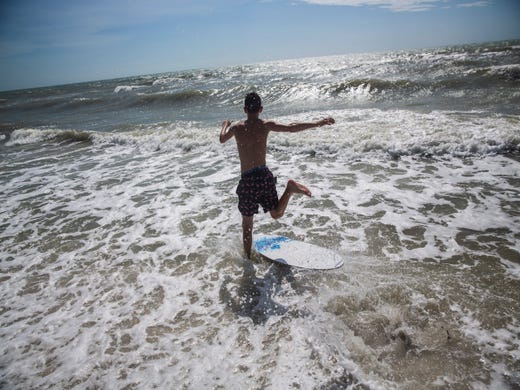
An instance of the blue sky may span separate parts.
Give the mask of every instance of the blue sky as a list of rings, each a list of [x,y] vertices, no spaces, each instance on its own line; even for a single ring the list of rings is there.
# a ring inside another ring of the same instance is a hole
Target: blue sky
[[[197,68],[244,64],[280,59],[417,48],[520,38],[520,0],[168,0],[87,0],[0,0],[0,90],[42,86]]]

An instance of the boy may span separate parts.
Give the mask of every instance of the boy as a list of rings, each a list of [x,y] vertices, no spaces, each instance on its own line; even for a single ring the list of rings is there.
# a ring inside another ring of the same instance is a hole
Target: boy
[[[220,142],[224,143],[235,136],[241,165],[241,179],[236,191],[239,198],[238,208],[242,215],[243,243],[245,253],[249,259],[251,254],[253,222],[254,214],[258,212],[258,203],[262,206],[265,212],[269,211],[273,218],[277,219],[283,216],[290,198],[294,194],[303,194],[307,196],[311,196],[309,189],[303,185],[290,179],[282,196],[279,200],[276,189],[276,180],[266,165],[266,158],[267,140],[269,132],[297,132],[334,123],[334,119],[330,117],[315,122],[295,123],[287,125],[278,124],[273,121],[264,121],[258,117],[263,110],[260,96],[253,92],[245,96],[244,111],[247,115],[247,120],[231,126],[231,121],[227,120],[223,122],[220,134]]]

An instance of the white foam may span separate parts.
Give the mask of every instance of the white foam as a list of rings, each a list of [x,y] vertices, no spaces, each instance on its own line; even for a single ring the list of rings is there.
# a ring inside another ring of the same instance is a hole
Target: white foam
[[[130,92],[134,90],[143,88],[146,86],[136,85],[122,85],[120,86],[116,86],[114,90],[114,93]]]
[[[48,129],[32,128],[28,128],[26,129],[18,129],[12,132],[9,140],[6,144],[6,146],[21,145],[39,142],[49,139],[55,138],[56,132],[53,130]]]
[[[338,250],[347,259],[344,268],[329,274],[297,271],[285,275],[257,258],[253,264],[242,259],[240,218],[234,193],[240,171],[234,143],[218,144],[218,130],[192,121],[145,126],[128,133],[88,133],[91,145],[81,149],[70,143],[52,149],[53,156],[33,156],[34,150],[7,147],[6,177],[1,195],[1,275],[10,277],[0,283],[3,326],[0,335],[6,348],[4,382],[11,387],[68,387],[77,379],[79,387],[183,387],[291,387],[310,388],[350,380],[376,388],[400,387],[405,381],[388,375],[404,367],[398,359],[399,330],[425,350],[436,352],[436,343],[427,341],[429,321],[443,321],[469,345],[490,344],[487,361],[477,368],[461,363],[461,374],[445,374],[442,368],[428,367],[432,382],[461,384],[464,375],[479,369],[494,376],[497,362],[507,365],[519,343],[513,337],[517,323],[491,330],[482,324],[487,313],[474,310],[471,299],[485,290],[476,282],[472,296],[465,296],[474,265],[443,263],[456,255],[499,256],[492,247],[469,247],[453,237],[463,229],[476,231],[466,237],[478,243],[478,235],[485,235],[489,246],[494,236],[485,229],[510,227],[500,235],[516,251],[519,220],[502,205],[515,196],[518,162],[501,156],[487,155],[461,159],[445,156],[424,159],[404,153],[399,160],[388,159],[387,148],[407,150],[435,137],[435,122],[450,146],[471,135],[469,130],[449,140],[448,127],[464,119],[454,114],[420,114],[374,110],[345,110],[302,114],[296,120],[333,114],[338,124],[299,134],[272,134],[267,162],[278,177],[279,192],[288,178],[298,179],[310,186],[314,198],[294,197],[283,220],[275,222],[263,214],[256,217],[255,231],[289,234]],[[354,324],[369,324],[379,318],[389,339],[377,346]],[[14,142],[52,141],[61,130],[50,129],[42,134],[27,128],[16,133]],[[507,282],[515,268],[496,260],[494,277]],[[502,138],[513,128],[505,117],[496,125]],[[489,129],[490,122],[471,116],[477,130]],[[457,310],[443,314],[442,305],[460,302]],[[411,367],[425,368],[409,353]],[[419,135],[412,129],[422,121],[426,123]],[[439,261],[437,268],[424,262],[424,258]],[[476,354],[468,347],[468,361],[473,362]],[[499,303],[510,302],[509,289]],[[330,308],[335,299],[339,300],[338,309]],[[30,366],[38,376],[25,374]]]

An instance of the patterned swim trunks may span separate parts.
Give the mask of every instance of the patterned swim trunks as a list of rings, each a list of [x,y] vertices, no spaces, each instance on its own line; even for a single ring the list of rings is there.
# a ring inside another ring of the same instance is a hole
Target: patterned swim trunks
[[[260,204],[265,212],[275,209],[278,205],[278,196],[276,188],[276,179],[265,165],[263,165],[242,173],[241,179],[237,188],[236,192],[239,198],[238,208],[243,216],[251,216],[258,212],[258,205]]]

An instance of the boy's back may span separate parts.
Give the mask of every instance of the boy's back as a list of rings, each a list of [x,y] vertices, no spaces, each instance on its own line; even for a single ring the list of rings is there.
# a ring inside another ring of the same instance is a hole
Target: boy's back
[[[235,135],[241,166],[241,173],[262,165],[266,165],[266,156],[267,140],[269,132],[268,127],[264,121],[260,119],[249,119],[236,125],[235,126]]]

